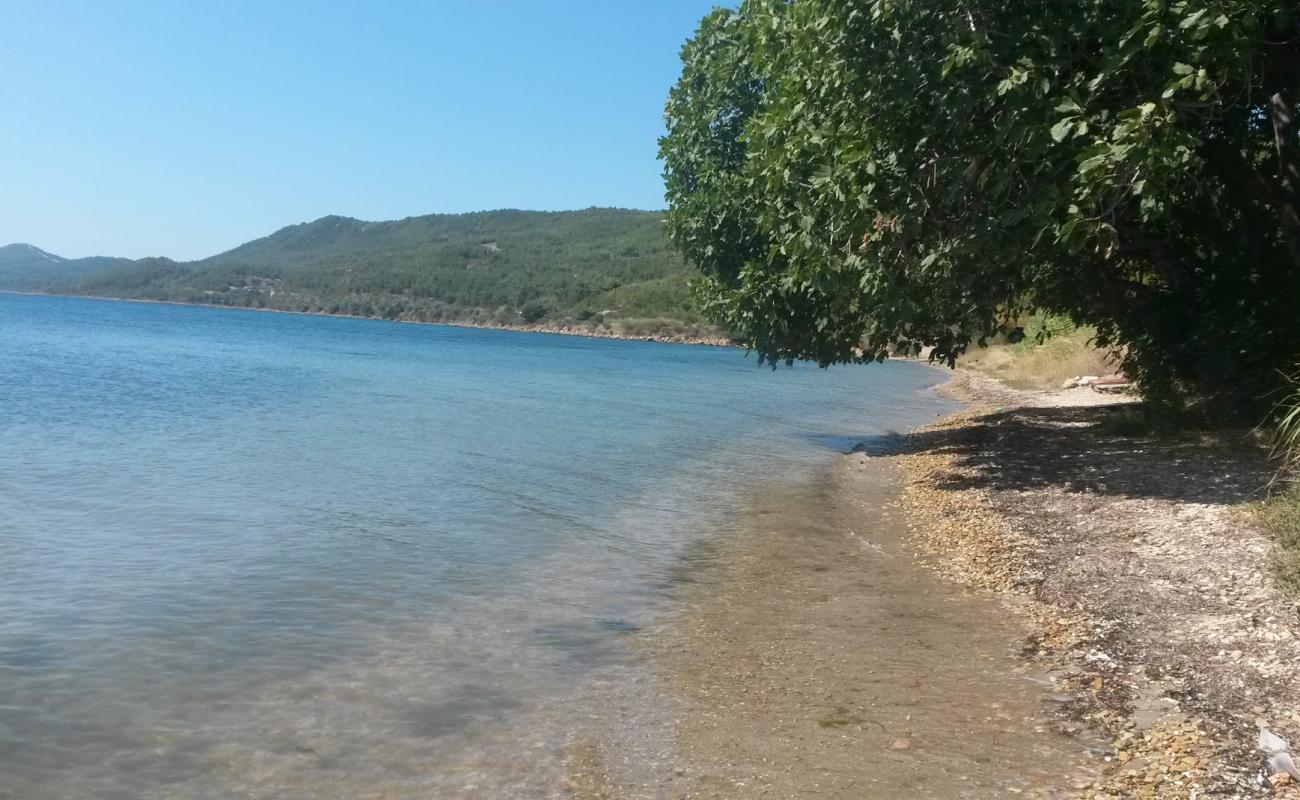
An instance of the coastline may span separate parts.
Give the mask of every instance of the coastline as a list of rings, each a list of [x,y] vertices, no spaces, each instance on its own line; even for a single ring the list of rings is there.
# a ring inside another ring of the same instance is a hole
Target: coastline
[[[680,589],[681,613],[639,638],[667,724],[667,747],[644,759],[620,746],[619,736],[583,738],[570,763],[579,798],[928,797],[1144,798],[1300,797],[1294,781],[1268,773],[1254,743],[1260,724],[1293,742],[1300,738],[1300,688],[1292,672],[1300,657],[1297,605],[1272,583],[1271,546],[1241,506],[1257,497],[1266,473],[1257,451],[1217,440],[1157,442],[1110,435],[1100,421],[1119,400],[1085,390],[1022,392],[969,372],[959,372],[938,390],[967,405],[963,410],[865,451],[838,456],[815,487],[758,490],[747,532],[718,543],[711,566]],[[624,779],[629,762],[655,764],[658,781]]]
[[[314,317],[357,319],[415,325],[426,325],[487,330],[498,330],[525,333],[541,333],[598,339],[609,339],[695,345],[700,346],[739,348],[744,347],[724,337],[650,334],[624,334],[608,329],[544,324],[524,325],[394,319],[384,317],[323,312],[314,312],[244,306],[137,298],[31,291],[0,290],[0,294],[23,296],[73,298],[104,301],[244,311]]]
[[[803,797],[864,798],[1048,797],[1061,765],[1084,775],[1094,768],[1092,738],[1053,727],[1052,695],[1057,692],[1055,676],[1017,654],[1021,643],[1034,629],[1020,601],[977,592],[935,575],[910,554],[900,472],[881,460],[857,453],[835,457],[813,483],[757,488],[738,532],[711,544],[711,558],[676,591],[681,611],[638,638],[638,647],[651,667],[661,707],[668,709],[670,751],[629,756],[616,734],[582,738],[571,762],[578,798],[690,797],[695,798]],[[629,764],[664,764],[653,783],[626,773]],[[618,720],[637,719],[623,710]]]
[[[969,404],[966,410],[910,434],[887,459],[902,471],[910,543],[924,563],[949,580],[996,596],[1025,598],[1034,631],[1027,641],[1026,659],[1063,677],[1058,726],[1105,739],[1100,775],[1062,774],[1061,786],[1086,799],[1299,796],[1294,780],[1270,773],[1254,743],[1261,725],[1294,742],[1300,735],[1300,689],[1293,672],[1300,659],[1300,634],[1295,601],[1278,590],[1271,573],[1273,545],[1252,522],[1246,504],[1261,498],[1270,471],[1259,450],[1222,438],[1162,441],[1109,434],[1104,423],[1117,402],[1082,389],[1040,392],[1018,391],[965,371],[943,387],[946,393]]]

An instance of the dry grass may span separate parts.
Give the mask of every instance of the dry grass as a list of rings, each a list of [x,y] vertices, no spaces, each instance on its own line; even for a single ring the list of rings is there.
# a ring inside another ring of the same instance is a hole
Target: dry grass
[[[1031,338],[1016,344],[995,344],[982,348],[973,348],[959,363],[963,366],[994,378],[1018,389],[1036,390],[1058,388],[1067,379],[1084,375],[1107,376],[1116,372],[1108,352],[1091,346],[1092,329],[1081,328],[1055,333],[1040,344]]]
[[[1300,487],[1293,486],[1286,491],[1278,494],[1255,506],[1255,516],[1262,529],[1271,536],[1277,544],[1276,559],[1276,570],[1280,584],[1293,595],[1300,596]]]

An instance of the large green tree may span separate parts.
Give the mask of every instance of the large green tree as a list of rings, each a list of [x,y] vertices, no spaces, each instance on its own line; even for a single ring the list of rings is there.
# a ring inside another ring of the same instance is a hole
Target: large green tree
[[[701,289],[707,310],[773,363],[798,359],[832,362],[882,358],[889,349],[931,347],[948,362],[1032,308],[1062,313],[1098,329],[1100,344],[1121,349],[1124,369],[1154,398],[1198,397],[1238,410],[1261,398],[1300,354],[1300,158],[1295,117],[1300,96],[1300,6],[1293,0],[749,0],[735,10],[715,10],[683,49],[683,72],[667,103],[667,133],[661,142],[673,240],[705,276]]]

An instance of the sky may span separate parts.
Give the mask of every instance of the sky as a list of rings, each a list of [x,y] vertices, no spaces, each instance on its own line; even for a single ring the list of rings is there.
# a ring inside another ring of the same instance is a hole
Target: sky
[[[290,225],[333,213],[370,220],[502,208],[554,210],[604,206],[653,209],[664,207],[657,146],[666,94],[680,72],[679,48],[718,0],[429,0],[425,2],[287,2],[276,0],[177,2],[0,0],[0,244],[26,242],[62,256],[202,258]]]

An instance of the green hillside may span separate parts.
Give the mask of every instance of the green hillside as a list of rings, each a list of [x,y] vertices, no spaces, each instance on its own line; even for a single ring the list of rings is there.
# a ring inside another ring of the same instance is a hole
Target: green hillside
[[[31,245],[18,243],[0,247],[0,288],[23,291],[36,289],[58,283],[72,281],[91,274],[128,263],[125,259],[98,257],[67,259],[44,251]]]
[[[421,321],[599,327],[622,333],[709,334],[690,302],[688,268],[668,244],[660,213],[611,209],[591,209],[571,212],[494,211],[455,215],[433,215],[386,222],[369,222],[334,216],[286,228],[211,258],[185,263],[156,259],[114,263],[103,269],[73,275],[33,272],[8,278],[0,271],[0,288],[355,315]]]

